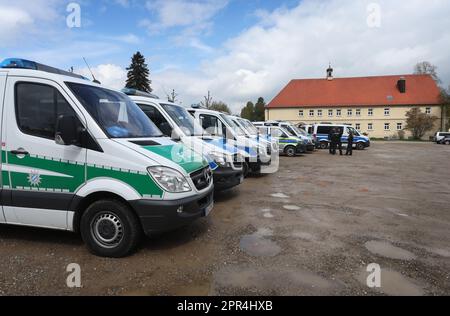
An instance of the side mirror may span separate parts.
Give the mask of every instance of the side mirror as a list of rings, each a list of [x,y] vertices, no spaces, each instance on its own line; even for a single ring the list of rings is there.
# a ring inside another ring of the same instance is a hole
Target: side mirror
[[[175,129],[173,129],[171,137],[171,140],[175,142],[179,142],[181,141],[181,137],[177,132]]]
[[[77,127],[77,121],[76,117],[72,116],[62,115],[58,117],[56,124],[55,142],[60,145],[68,146],[75,145],[79,143],[79,135]]]

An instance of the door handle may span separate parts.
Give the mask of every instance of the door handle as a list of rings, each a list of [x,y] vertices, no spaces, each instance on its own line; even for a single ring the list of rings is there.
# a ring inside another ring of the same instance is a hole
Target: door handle
[[[11,153],[12,155],[19,156],[25,156],[29,155],[29,151],[28,153],[27,151],[22,149],[17,149],[19,150],[12,150]]]

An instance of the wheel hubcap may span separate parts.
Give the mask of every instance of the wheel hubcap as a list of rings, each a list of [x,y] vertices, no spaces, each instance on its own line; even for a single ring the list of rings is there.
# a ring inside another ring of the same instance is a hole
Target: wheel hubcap
[[[108,212],[103,212],[96,217],[92,222],[91,227],[91,232],[95,240],[100,246],[108,248],[112,248],[116,247],[120,243],[123,238],[123,226],[120,220],[114,213]]]

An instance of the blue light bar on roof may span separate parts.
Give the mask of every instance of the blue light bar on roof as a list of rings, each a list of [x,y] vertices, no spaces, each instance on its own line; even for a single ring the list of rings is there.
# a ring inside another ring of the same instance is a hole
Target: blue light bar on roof
[[[24,69],[37,70],[55,74],[63,75],[79,79],[88,80],[86,77],[70,72],[59,69],[41,64],[31,61],[23,59],[15,58],[9,58],[0,63],[0,68],[9,69]]]
[[[37,64],[34,62],[28,60],[22,59],[13,58],[9,58],[0,63],[0,68],[14,68],[27,69],[38,70]]]

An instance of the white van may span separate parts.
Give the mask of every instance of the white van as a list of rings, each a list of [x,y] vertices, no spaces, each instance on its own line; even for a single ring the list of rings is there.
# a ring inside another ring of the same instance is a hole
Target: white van
[[[330,142],[329,135],[334,128],[340,130],[343,136],[341,140],[344,145],[348,143],[349,132],[352,132],[354,136],[353,146],[358,150],[363,150],[371,146],[371,142],[369,137],[363,135],[358,131],[354,128],[348,125],[330,124],[315,124],[313,127],[313,134],[317,141],[318,145],[320,149],[328,149]]]
[[[184,144],[207,157],[211,158],[210,165],[213,171],[214,185],[216,191],[222,191],[230,189],[241,184],[244,180],[243,171],[243,159],[237,147],[231,142],[227,142],[222,138],[209,135],[193,118],[184,107],[171,102],[161,100],[154,96],[140,91],[128,89],[123,90],[132,99],[167,137],[171,137],[176,141],[180,141]]]
[[[247,138],[245,132],[237,125],[232,121],[228,114],[222,113],[215,111],[205,109],[193,108],[189,108],[188,110],[198,122],[209,134],[221,137],[229,140],[237,142],[238,147],[247,153],[246,160],[244,164],[244,174],[246,175],[250,172],[257,174],[265,173],[263,166],[271,167],[272,162],[272,158],[268,148],[251,139]],[[268,167],[267,170],[271,170]]]
[[[141,110],[125,94],[104,88],[80,76],[26,60],[8,59],[0,64],[1,166],[0,223],[55,229],[79,232],[91,252],[97,255],[109,257],[122,257],[132,253],[143,233],[149,235],[175,229],[209,214],[213,206],[213,188],[212,173],[207,160],[189,149],[166,138]]]

